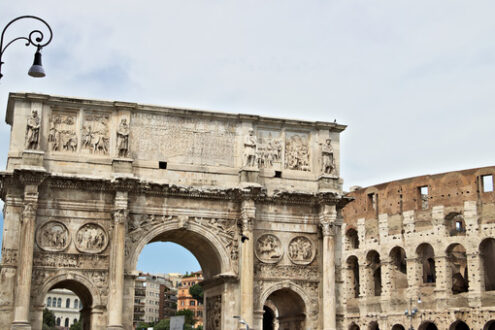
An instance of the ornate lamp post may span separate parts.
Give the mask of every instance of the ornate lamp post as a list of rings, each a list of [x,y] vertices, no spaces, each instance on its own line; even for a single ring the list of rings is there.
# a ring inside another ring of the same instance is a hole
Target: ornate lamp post
[[[4,62],[2,61],[2,57],[6,49],[13,43],[18,40],[26,40],[26,46],[32,45],[37,48],[34,58],[34,62],[31,68],[29,69],[28,74],[33,77],[44,77],[45,75],[41,60],[41,49],[50,43],[52,39],[53,35],[51,28],[44,20],[38,17],[29,15],[25,15],[16,18],[10,21],[5,27],[2,32],[0,42],[0,80],[3,76],[1,72],[1,67]],[[39,30],[35,30],[31,31],[27,37],[18,37],[14,39],[9,42],[4,46],[4,35],[9,26],[13,23],[17,21],[26,18],[34,19],[40,21],[45,24],[48,29],[50,34],[48,40],[43,44],[44,34]]]
[[[408,309],[406,309],[404,314],[409,318],[410,322],[409,321],[410,325],[409,330],[414,330],[412,318],[417,314],[418,310],[417,308],[412,308],[412,304],[413,304],[412,298],[409,299],[409,304]],[[422,302],[420,297],[418,297],[417,304],[421,304]]]

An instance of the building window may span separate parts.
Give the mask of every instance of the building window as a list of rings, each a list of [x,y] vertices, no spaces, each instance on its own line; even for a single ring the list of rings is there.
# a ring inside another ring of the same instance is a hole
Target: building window
[[[74,308],[76,308],[76,310],[79,306],[79,304],[77,303],[79,303],[78,299],[75,299],[74,304]]]
[[[195,301],[193,300],[191,301],[190,302],[190,306],[195,306]]]
[[[61,308],[62,303],[62,299],[60,298],[58,298],[57,303],[57,307],[60,308]]]
[[[482,191],[485,192],[493,192],[493,176],[491,175],[484,175],[480,178],[482,178]]]
[[[66,301],[66,308],[70,308],[70,298],[67,298]]]
[[[52,307],[56,307],[57,300],[56,297],[53,297],[52,300]]]
[[[66,318],[65,321],[65,325],[64,325],[67,329],[69,326],[69,321],[70,323],[69,318]]]
[[[60,326],[61,324],[61,318],[57,318],[56,324],[58,325],[56,326]]]
[[[424,210],[428,209],[428,199],[429,191],[428,186],[422,186],[418,188],[420,196],[420,207],[423,211]]]
[[[47,307],[50,307],[51,305],[51,297],[48,297],[47,300]]]

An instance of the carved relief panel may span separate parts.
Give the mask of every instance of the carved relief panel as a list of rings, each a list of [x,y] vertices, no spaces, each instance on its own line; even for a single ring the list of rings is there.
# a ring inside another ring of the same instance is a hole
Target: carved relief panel
[[[43,225],[37,230],[36,237],[36,241],[38,245],[42,250],[49,251],[63,251],[69,246],[70,242],[70,236],[69,232],[67,228],[63,223],[56,221],[49,221]]]
[[[221,330],[221,297],[219,294],[218,296],[206,297],[206,325],[205,330]]]
[[[76,247],[79,251],[89,253],[99,253],[103,251],[106,247],[108,243],[108,239],[107,234],[104,229],[100,226],[94,223],[88,223],[79,228],[76,234],[75,241]]]
[[[76,127],[77,127],[77,112],[57,111],[53,111],[50,119],[48,139],[48,143],[50,151],[76,152],[78,148],[78,140]]]
[[[297,236],[291,240],[288,246],[288,255],[290,260],[295,264],[306,265],[312,262],[316,254],[316,250],[314,245],[311,240],[304,236]]]
[[[280,131],[261,129],[259,129],[257,133],[258,138],[257,141],[257,159],[259,168],[271,168],[282,169],[281,165],[282,161],[283,143],[281,133]]]
[[[184,164],[220,166],[234,167],[235,144],[236,134],[236,123],[231,121],[211,120],[200,118],[184,118],[168,116],[162,114],[142,113],[132,113],[131,117],[130,136],[130,149],[133,153],[133,158],[144,159],[164,160]]]
[[[109,154],[110,137],[109,132],[109,122],[110,118],[109,114],[94,112],[85,113],[83,126],[81,132],[81,150],[93,154],[105,155]]]
[[[285,169],[304,171],[311,171],[310,161],[309,134],[305,133],[293,132],[286,132],[285,137]]]
[[[265,263],[277,263],[282,258],[283,254],[283,250],[282,245],[279,239],[274,235],[270,234],[266,234],[261,236],[257,239],[255,251],[257,258],[261,261]]]

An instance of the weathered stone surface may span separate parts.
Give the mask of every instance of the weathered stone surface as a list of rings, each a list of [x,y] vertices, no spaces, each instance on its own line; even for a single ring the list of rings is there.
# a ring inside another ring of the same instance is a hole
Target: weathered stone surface
[[[327,207],[340,210],[347,201],[342,195],[340,178],[339,135],[346,127],[335,123],[306,122],[291,120],[150,106],[128,103],[77,99],[35,94],[10,94],[6,120],[12,127],[7,170],[0,173],[0,195],[5,202],[3,247],[0,280],[0,329],[40,329],[43,298],[49,289],[61,287],[72,290],[80,297],[84,307],[82,315],[84,329],[132,329],[134,282],[138,257],[144,246],[152,241],[171,241],[182,245],[193,253],[203,267],[206,311],[206,329],[235,329],[240,325],[233,315],[239,315],[255,329],[262,329],[263,307],[276,309],[280,328],[336,329],[335,317],[324,319],[319,307],[324,305],[335,309],[335,285],[321,287],[324,256],[334,255],[333,245],[322,243],[321,229],[330,223],[343,221],[326,213]],[[325,277],[325,283],[330,284],[335,277]]]

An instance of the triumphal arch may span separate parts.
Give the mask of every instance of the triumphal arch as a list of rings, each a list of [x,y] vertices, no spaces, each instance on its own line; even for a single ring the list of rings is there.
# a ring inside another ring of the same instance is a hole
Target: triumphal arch
[[[156,241],[173,241],[190,250],[197,258],[204,272],[205,306],[205,330],[231,330],[239,327],[238,315],[254,329],[263,329],[263,322],[277,319],[279,329],[336,329],[335,256],[340,248],[335,243],[340,236],[341,210],[347,200],[342,194],[342,182],[340,178],[339,135],[346,126],[331,122],[313,122],[153,106],[122,102],[113,102],[24,93],[10,93],[6,119],[11,128],[7,168],[0,175],[0,195],[5,204],[0,285],[0,329],[41,329],[45,294],[53,288],[68,288],[81,298],[84,329],[132,329],[134,301],[134,281],[139,274],[135,265],[145,244]]]

